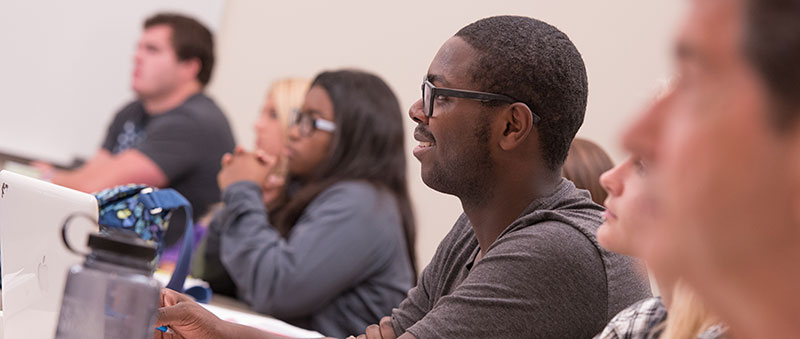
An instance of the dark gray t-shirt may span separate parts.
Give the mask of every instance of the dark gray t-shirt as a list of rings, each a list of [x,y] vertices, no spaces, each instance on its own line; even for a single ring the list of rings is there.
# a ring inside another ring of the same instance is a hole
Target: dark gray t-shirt
[[[235,146],[234,138],[227,120],[220,108],[206,95],[199,93],[190,97],[179,106],[162,114],[152,115],[148,114],[139,100],[129,104],[118,113],[109,127],[102,147],[113,154],[117,154],[128,149],[136,149],[152,160],[166,175],[169,187],[173,188],[185,196],[192,205],[195,219],[204,214],[209,206],[219,200],[220,194],[216,179],[222,155],[233,150]]]
[[[473,265],[479,246],[471,224],[463,213],[450,232],[440,244],[431,262],[422,273],[416,286],[392,314],[393,325],[398,335],[406,331],[420,338],[591,338],[601,331],[611,317],[629,305],[650,295],[648,283],[638,275],[632,259],[606,251],[597,244],[595,236],[597,227],[601,224],[602,207],[593,203],[587,191],[576,189],[571,182],[563,180],[552,195],[532,201],[519,218],[511,224],[489,248],[482,259]]]

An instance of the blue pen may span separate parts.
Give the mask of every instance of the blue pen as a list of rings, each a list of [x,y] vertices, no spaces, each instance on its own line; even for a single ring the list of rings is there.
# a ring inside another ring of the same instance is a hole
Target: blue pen
[[[156,327],[156,330],[166,333],[175,333],[167,326],[159,326],[161,327]]]

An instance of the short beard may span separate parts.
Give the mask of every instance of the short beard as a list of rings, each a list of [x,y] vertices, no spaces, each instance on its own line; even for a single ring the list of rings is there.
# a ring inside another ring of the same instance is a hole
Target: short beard
[[[453,158],[443,159],[432,166],[431,173],[427,178],[423,177],[423,181],[431,188],[440,192],[453,195],[459,198],[465,205],[480,206],[492,199],[494,193],[490,188],[494,180],[493,175],[494,171],[489,148],[489,134],[490,128],[489,124],[481,124],[475,129],[474,136],[475,144],[462,148],[465,152]]]

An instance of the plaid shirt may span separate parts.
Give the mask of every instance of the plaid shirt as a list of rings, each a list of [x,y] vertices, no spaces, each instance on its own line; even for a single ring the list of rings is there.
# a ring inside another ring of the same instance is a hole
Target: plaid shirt
[[[608,324],[601,334],[597,335],[594,339],[652,339],[659,338],[665,327],[661,325],[666,321],[667,315],[667,310],[660,297],[655,297],[640,301],[617,314]],[[724,339],[724,334],[728,328],[719,324],[710,327],[698,336],[698,339]]]
[[[667,314],[667,310],[662,302],[660,296],[643,300],[636,303],[617,314],[609,323],[606,327],[595,339],[643,339],[658,338],[663,329],[660,325],[666,320]]]

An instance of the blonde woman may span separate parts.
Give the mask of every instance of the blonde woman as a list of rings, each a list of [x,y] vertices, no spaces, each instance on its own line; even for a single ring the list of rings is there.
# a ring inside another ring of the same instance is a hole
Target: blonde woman
[[[270,210],[277,210],[285,201],[283,194],[283,188],[287,171],[287,166],[283,152],[286,142],[290,117],[293,111],[299,108],[302,104],[310,85],[310,80],[296,77],[279,79],[271,84],[260,113],[254,125],[256,136],[255,149],[277,158],[278,162],[270,176],[261,184],[263,201]],[[225,294],[234,294],[232,283],[223,272],[214,268],[220,266],[207,263],[205,257],[202,253],[207,250],[205,237],[207,230],[204,226],[208,225],[221,204],[217,203],[209,208],[208,212],[198,220],[199,227],[195,228],[195,241],[200,242],[193,258],[192,275],[212,281],[212,288],[216,291]],[[164,252],[158,267],[171,272],[178,257],[179,243]]]
[[[283,154],[287,138],[287,132],[292,112],[300,108],[310,85],[310,80],[303,78],[283,78],[272,83],[268,92],[260,114],[254,125],[256,135],[255,148],[277,158],[278,162],[271,176],[262,185],[263,194],[265,203],[269,205],[281,204],[279,200],[287,172],[287,163]]]
[[[650,267],[662,296],[642,300],[617,314],[596,338],[605,339],[632,338],[665,338],[686,339],[690,338],[711,339],[722,338],[725,330],[696,297],[692,290],[680,281],[679,277],[664,267]],[[598,242],[605,248],[615,252],[640,258],[646,250],[646,234],[653,217],[650,195],[646,183],[646,167],[638,157],[629,157],[625,161],[601,175],[600,182],[608,193],[605,203],[607,210],[604,215],[606,220],[598,230]]]
[[[277,213],[285,202],[284,185],[287,174],[287,162],[283,153],[287,142],[290,117],[293,111],[301,107],[310,86],[310,80],[302,78],[283,78],[272,83],[267,93],[264,104],[254,126],[256,134],[255,148],[278,159],[277,165],[265,181],[261,183],[263,203],[273,213]],[[219,234],[209,229],[205,243],[198,249],[193,268],[193,275],[201,277],[208,282],[215,293],[236,297],[237,293],[236,286],[219,260]],[[222,208],[214,208],[203,224],[208,224],[212,216]]]
[[[706,339],[723,338],[726,327],[721,324],[718,318],[711,313],[699,299],[693,290],[687,285],[679,281],[673,288],[671,299],[669,306],[669,315],[664,324],[664,330],[661,339],[670,339],[691,338]]]

